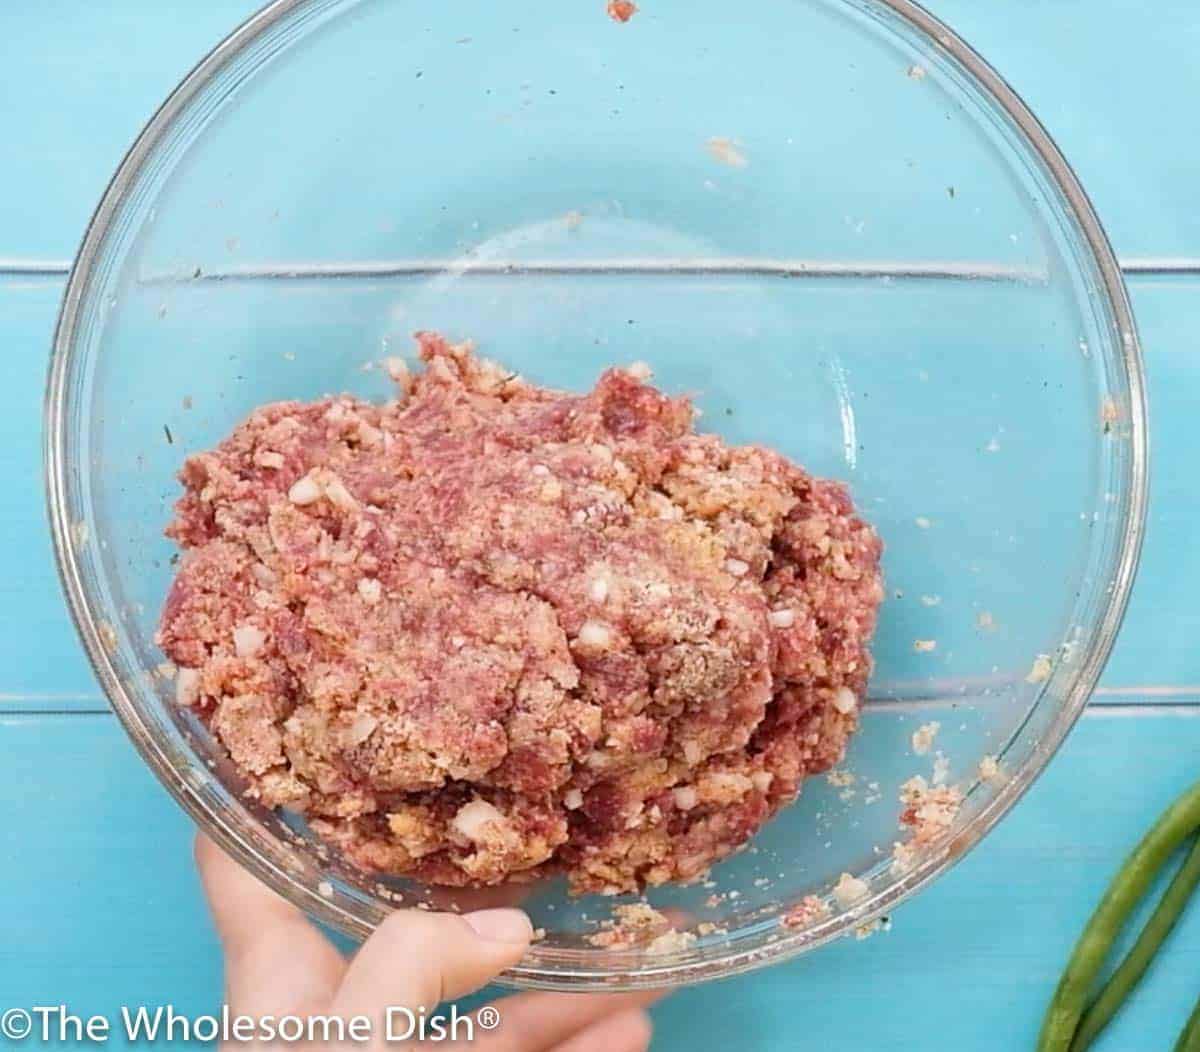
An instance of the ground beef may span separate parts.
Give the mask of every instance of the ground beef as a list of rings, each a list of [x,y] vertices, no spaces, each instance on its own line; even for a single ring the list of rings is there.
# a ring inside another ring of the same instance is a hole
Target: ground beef
[[[162,615],[157,641],[177,667],[177,700],[199,712],[265,806],[292,808],[360,867],[447,885],[488,884],[564,872],[574,891],[622,891],[700,876],[796,796],[803,778],[840,761],[872,666],[867,647],[882,594],[879,538],[855,513],[842,485],[814,478],[775,452],[693,433],[693,407],[648,385],[644,368],[610,369],[586,396],[545,390],[431,333],[417,335],[425,369],[414,377],[393,361],[399,396],[381,406],[346,397],[264,405],[214,451],[189,456],[180,475],[185,491],[167,533],[186,549]]]

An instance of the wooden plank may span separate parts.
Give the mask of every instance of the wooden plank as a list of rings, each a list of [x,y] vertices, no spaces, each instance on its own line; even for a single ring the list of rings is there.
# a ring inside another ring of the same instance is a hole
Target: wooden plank
[[[1200,493],[1194,483],[1195,407],[1200,381],[1200,359],[1195,352],[1195,335],[1200,327],[1200,280],[1170,279],[1136,279],[1130,283],[1136,317],[1144,347],[1150,408],[1151,452],[1151,499],[1142,562],[1122,630],[1102,681],[1106,688],[1122,690],[1121,700],[1133,701],[1145,696],[1191,702],[1200,697],[1200,654],[1195,641],[1200,635],[1200,608],[1187,597],[1200,587],[1200,550],[1191,540],[1200,517]]]
[[[1094,199],[1119,251],[1134,256],[1200,256],[1200,217],[1192,206],[1196,144],[1177,133],[1178,108],[1170,102],[1200,95],[1200,66],[1190,60],[1200,46],[1200,18],[1191,0],[1159,0],[1149,18],[1138,0],[1060,0],[1054,3],[982,4],[969,0],[937,0],[928,6],[953,26],[1004,74],[1054,133]],[[218,0],[185,8],[130,0],[94,5],[54,1],[5,11],[0,66],[0,99],[5,99],[5,193],[0,199],[0,254],[65,259],[72,254],[88,217],[116,164],[147,118],[190,67],[258,5],[257,0]],[[1096,90],[1118,76],[1121,90]]]
[[[1016,811],[952,872],[896,912],[892,932],[841,944],[767,971],[679,993],[657,1011],[659,1051],[734,1047],[752,1050],[886,1048],[988,1050],[1028,1049],[1062,961],[1110,873],[1156,813],[1193,778],[1200,744],[1200,720],[1154,709],[1156,715],[1127,720],[1092,712]],[[0,945],[0,986],[5,1006],[64,1001],[77,1010],[115,1013],[119,1005],[169,1002],[188,1012],[211,1011],[220,998],[219,957],[191,867],[189,822],[151,778],[110,717],[0,717],[0,811],[8,817],[0,830],[6,937]],[[1166,1049],[1196,995],[1200,960],[1200,909],[1188,915],[1140,995],[1105,1047],[1131,1052]]]
[[[0,709],[72,709],[105,707],[70,621],[57,578],[46,519],[41,452],[42,396],[50,346],[63,283],[59,278],[0,278],[0,347],[4,348],[6,367],[4,384],[0,384],[0,479],[5,491],[4,510],[5,547],[0,553],[0,608],[6,612],[5,629],[0,638]]]
[[[87,5],[68,0],[51,0],[35,5],[11,5],[4,10],[0,52],[0,98],[4,100],[5,151],[4,194],[0,196],[0,257],[70,259],[110,176],[147,119],[190,68],[215,44],[260,6],[258,0],[218,0],[184,7],[133,0]]]
[[[104,715],[42,716],[0,717],[0,768],[6,772],[0,792],[0,809],[7,817],[0,832],[0,855],[4,860],[4,939],[0,947],[0,989],[7,1006],[66,1003],[79,1012],[115,1012],[121,1003],[168,1002],[197,1012],[220,997],[220,963],[216,940],[209,931],[191,861],[191,824],[139,760],[115,719]]]
[[[1053,2],[979,3],[974,0],[936,0],[926,5],[968,41],[1008,80],[1054,137],[1087,190],[1119,254],[1130,257],[1200,256],[1200,215],[1188,206],[1195,169],[1194,144],[1180,141],[1178,100],[1196,97],[1200,87],[1200,65],[1190,59],[1200,47],[1200,11],[1191,0],[1156,0],[1151,15],[1141,0],[1057,0]]]

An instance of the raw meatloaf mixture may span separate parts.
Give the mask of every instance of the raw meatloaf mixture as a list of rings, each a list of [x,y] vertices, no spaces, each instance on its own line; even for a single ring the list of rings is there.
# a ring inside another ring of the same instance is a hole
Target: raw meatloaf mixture
[[[177,701],[198,711],[266,806],[292,808],[359,866],[445,885],[487,884],[565,873],[574,891],[619,891],[699,877],[796,796],[803,779],[840,761],[872,666],[867,648],[882,595],[879,538],[857,517],[842,485],[814,478],[775,452],[693,433],[693,406],[647,385],[645,368],[611,369],[586,396],[542,389],[434,334],[417,334],[425,369],[414,377],[393,362],[399,397],[380,406],[346,397],[262,406],[214,451],[189,457],[180,475],[186,491],[167,533],[186,549],[162,616],[158,642],[176,666]]]

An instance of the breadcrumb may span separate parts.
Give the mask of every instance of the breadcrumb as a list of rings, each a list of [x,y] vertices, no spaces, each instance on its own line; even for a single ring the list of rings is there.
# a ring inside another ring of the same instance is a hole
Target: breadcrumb
[[[917,755],[924,755],[929,752],[942,725],[937,721],[931,721],[918,728],[911,736],[912,751]]]
[[[841,906],[849,907],[865,898],[869,892],[869,885],[864,881],[844,871],[833,889],[833,895]]]
[[[891,869],[894,875],[900,876],[910,871],[915,863],[918,852],[913,845],[907,842],[897,841],[893,843]]]
[[[97,627],[101,642],[105,650],[111,654],[116,652],[118,644],[118,637],[114,627],[108,620],[101,620]]]
[[[1049,679],[1053,668],[1051,658],[1046,654],[1038,654],[1035,659],[1024,681],[1030,684],[1040,684]]]
[[[672,929],[670,920],[662,913],[645,901],[626,904],[618,904],[612,908],[612,918],[603,922],[601,930],[588,936],[586,941],[599,948],[623,948],[652,942]]]
[[[914,776],[901,787],[900,798],[904,809],[900,817],[901,824],[912,829],[911,843],[920,848],[931,843],[952,827],[962,803],[962,793],[957,787],[941,785],[931,787],[924,777]]]
[[[679,952],[688,948],[696,942],[697,936],[690,932],[671,929],[653,939],[646,947],[646,952],[651,955],[655,955]]]
[[[724,137],[713,137],[707,140],[707,149],[712,158],[720,163],[737,168],[748,167],[748,160],[735,141]]]
[[[1119,420],[1120,416],[1119,410],[1115,402],[1112,398],[1107,398],[1102,402],[1100,414],[1102,426],[1104,433],[1110,433],[1114,424]]]
[[[866,923],[855,928],[855,936],[856,940],[861,941],[866,939],[879,932],[885,933],[891,930],[891,918],[885,917],[876,918]]]
[[[978,776],[983,781],[992,781],[999,778],[1002,773],[1002,769],[996,757],[989,755],[985,755],[980,761],[978,767]]]
[[[829,905],[822,899],[814,895],[808,895],[784,914],[780,919],[780,923],[783,927],[791,929],[806,927],[813,922],[827,918],[831,912]]]

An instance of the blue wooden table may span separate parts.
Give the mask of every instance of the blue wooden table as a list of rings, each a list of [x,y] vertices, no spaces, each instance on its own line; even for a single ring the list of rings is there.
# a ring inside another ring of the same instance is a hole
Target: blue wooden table
[[[1193,457],[1193,408],[1200,393],[1200,207],[1200,146],[1190,114],[1200,93],[1200,9],[1190,0],[992,0],[939,0],[931,5],[1001,70],[1047,124],[1088,188],[1123,261],[1169,258],[1194,264],[1174,276],[1130,279],[1146,352],[1154,432],[1153,502],[1143,569],[1118,647],[1090,710],[1043,778],[998,830],[958,868],[896,914],[893,931],[862,943],[840,945],[765,972],[677,994],[657,1010],[656,1048],[1008,1050],[1031,1047],[1044,1004],[1073,939],[1116,862],[1154,814],[1196,775],[1200,750],[1200,618],[1190,590],[1200,587],[1200,546],[1191,542],[1200,507]],[[256,6],[254,0],[218,0],[188,5],[132,0],[46,0],[0,9],[0,341],[7,370],[0,388],[0,460],[6,544],[0,557],[0,601],[6,614],[0,640],[0,932],[0,1007],[66,1002],[76,1011],[115,1014],[119,1005],[172,1003],[184,1012],[211,1011],[220,996],[220,959],[190,863],[190,824],[144,769],[93,682],[59,598],[42,508],[40,421],[44,367],[67,263],[106,180],[146,117],[196,59]],[[1103,1049],[1166,1050],[1200,990],[1200,911],[1193,911]]]

